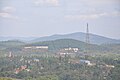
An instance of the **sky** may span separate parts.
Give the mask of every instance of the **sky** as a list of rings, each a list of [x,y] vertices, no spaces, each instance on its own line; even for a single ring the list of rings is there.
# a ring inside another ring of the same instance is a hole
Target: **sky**
[[[89,29],[90,33],[91,33],[116,39],[120,39],[120,0],[0,0],[0,36],[4,36],[21,37],[38,37],[47,36],[55,34],[65,34],[77,32],[86,32],[86,23],[90,24],[89,25]]]

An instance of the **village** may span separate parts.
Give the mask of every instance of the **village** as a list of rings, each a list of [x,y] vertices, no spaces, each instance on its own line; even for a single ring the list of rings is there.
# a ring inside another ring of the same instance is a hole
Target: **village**
[[[9,67],[5,67],[8,69],[2,69],[1,67],[1,70],[5,71],[7,74],[4,74],[5,77],[9,77],[18,78],[30,76],[34,78],[38,75],[43,75],[57,74],[56,72],[60,73],[59,72],[61,69],[61,67],[64,72],[64,70],[68,70],[72,72],[77,75],[77,74],[86,74],[86,70],[88,74],[89,70],[95,68],[101,71],[101,78],[104,78],[106,80],[108,75],[109,75],[110,71],[116,67],[112,64],[109,64],[103,61],[97,60],[97,57],[95,60],[91,59],[94,56],[87,55],[83,55],[83,53],[81,53],[79,48],[75,47],[74,48],[70,47],[69,48],[65,48],[61,49],[55,53],[51,55],[37,56],[33,55],[35,56],[28,55],[30,56],[19,56],[15,55],[11,52],[8,54],[4,56],[4,60],[8,63],[7,66]],[[36,51],[40,52],[45,53],[49,51],[48,48],[50,47],[46,46],[26,46],[28,47],[23,47],[23,49],[22,50],[26,52],[36,52]],[[88,77],[90,75],[92,76],[94,72],[93,70],[93,73],[89,73]],[[37,75],[33,75],[34,72]],[[86,77],[83,75],[82,75],[82,77]],[[87,58],[84,56],[88,56]],[[8,73],[10,75],[7,75]],[[85,71],[83,71],[84,69]],[[79,77],[78,75],[77,77]]]

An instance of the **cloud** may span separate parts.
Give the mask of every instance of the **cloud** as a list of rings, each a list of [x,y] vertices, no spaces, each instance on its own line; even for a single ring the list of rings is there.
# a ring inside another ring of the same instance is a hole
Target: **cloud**
[[[114,17],[118,16],[116,17],[120,16],[120,12],[115,11],[117,12],[107,13],[102,13],[92,14],[88,14],[74,15],[66,15],[65,18],[68,19],[73,20],[77,19],[84,20],[88,20],[97,19],[103,17]]]
[[[70,19],[80,19],[84,20],[89,19],[94,19],[100,17],[98,15],[94,14],[90,15],[66,15],[65,18]]]
[[[95,6],[95,4],[99,5],[104,4],[115,4],[120,2],[120,0],[90,0],[92,1],[86,0],[81,0],[89,4],[94,4]],[[88,3],[88,1],[89,1],[89,2]]]
[[[18,19],[18,17],[16,16],[14,16],[8,13],[2,12],[0,13],[0,17],[4,18],[13,19]]]
[[[17,10],[13,7],[8,6],[6,7],[5,7],[1,10],[4,12],[8,13],[12,13],[16,11]]]
[[[116,11],[110,14],[113,16],[120,16],[120,12],[118,11]]]
[[[8,19],[19,19],[19,17],[12,14],[17,10],[13,7],[7,6],[8,7],[3,7],[0,13],[0,17]]]
[[[41,5],[47,5],[54,6],[58,6],[59,4],[59,0],[34,0],[34,4],[38,6]]]

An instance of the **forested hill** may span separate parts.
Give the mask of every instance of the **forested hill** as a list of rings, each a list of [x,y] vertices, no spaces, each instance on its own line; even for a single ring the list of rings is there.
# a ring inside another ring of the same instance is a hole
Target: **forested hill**
[[[0,41],[0,45],[3,46],[1,45],[6,46],[13,46],[24,45],[25,43],[18,40],[10,40],[6,41]]]
[[[25,43],[17,40],[9,40],[7,41],[0,41],[0,49],[13,48],[15,48],[19,46],[25,45]]]
[[[83,53],[86,49],[89,50],[91,52],[97,53],[97,52],[101,53],[108,52],[116,53],[120,53],[120,44],[106,44],[102,45],[90,44],[86,45],[86,43],[78,40],[70,39],[56,39],[58,40],[44,41],[37,42],[31,43],[26,43],[19,41],[14,40],[10,41],[1,41],[0,44],[0,49],[9,50],[16,50],[14,51],[19,50],[19,51],[25,46],[44,46],[44,45],[49,47],[49,50],[53,50],[54,51],[59,50],[65,48],[71,47],[75,48],[79,48]]]
[[[113,52],[120,54],[120,44],[105,44],[101,45],[101,46],[109,48],[112,53],[115,53]]]
[[[98,45],[92,44],[90,44],[86,46],[86,43],[84,42],[72,39],[60,39],[51,41],[46,41],[36,42],[31,44],[27,44],[28,47],[28,45],[31,46],[36,46],[45,45],[49,46],[49,49],[52,50],[58,50],[63,48],[72,47],[78,48],[83,51],[87,48],[88,49],[93,52],[93,51],[97,52],[95,51],[103,51],[110,50],[106,47],[103,47],[102,45],[102,47]]]
[[[60,39],[66,39],[64,38],[69,39],[73,39],[85,42],[85,40],[86,34],[81,32],[75,32],[77,33],[73,33],[61,35],[57,34],[59,35],[54,35],[50,36],[42,37],[32,40],[32,42],[45,41],[55,40]],[[97,35],[93,34],[90,34],[89,38],[90,36],[90,42],[93,44],[103,44],[108,43],[106,44],[111,43],[120,43],[120,40],[113,39],[102,36]]]

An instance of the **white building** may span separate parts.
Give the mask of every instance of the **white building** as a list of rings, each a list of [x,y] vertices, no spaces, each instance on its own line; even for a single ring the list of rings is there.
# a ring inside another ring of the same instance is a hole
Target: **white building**
[[[25,49],[48,49],[48,46],[27,46],[25,47],[23,48]]]

